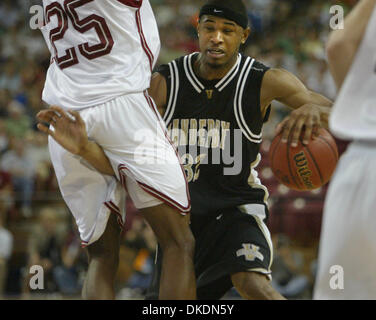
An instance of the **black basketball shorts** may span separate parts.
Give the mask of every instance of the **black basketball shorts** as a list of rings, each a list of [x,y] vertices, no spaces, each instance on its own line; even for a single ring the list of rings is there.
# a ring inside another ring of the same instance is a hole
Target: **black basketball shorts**
[[[196,240],[195,256],[194,260],[197,283],[197,298],[203,300],[213,300],[220,299],[233,285],[231,279],[231,275],[241,272],[256,272],[264,274],[271,280],[271,273],[270,269],[273,255],[271,239],[269,232],[265,224],[258,216],[254,216],[243,212],[236,208],[221,210],[216,216],[198,216],[192,215],[191,220],[191,228]],[[153,279],[147,294],[146,299],[157,299],[158,297],[160,272],[162,259],[162,253],[159,249],[153,274]]]

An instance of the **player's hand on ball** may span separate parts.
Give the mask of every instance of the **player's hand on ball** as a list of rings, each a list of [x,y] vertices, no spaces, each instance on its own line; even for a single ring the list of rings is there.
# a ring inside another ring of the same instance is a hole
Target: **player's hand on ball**
[[[320,106],[312,104],[306,104],[301,107],[291,112],[276,128],[276,136],[282,132],[282,142],[285,143],[289,142],[292,147],[297,147],[299,139],[304,129],[304,133],[302,137],[302,141],[304,145],[308,144],[310,139],[318,136],[318,130],[322,125],[322,116]]]
[[[37,128],[42,132],[46,133],[56,140],[60,145],[73,154],[80,155],[84,152],[89,141],[87,136],[85,123],[78,112],[72,111],[65,112],[61,107],[53,106],[48,109],[41,111],[36,116],[38,121]],[[42,123],[47,123],[55,129],[52,130]]]

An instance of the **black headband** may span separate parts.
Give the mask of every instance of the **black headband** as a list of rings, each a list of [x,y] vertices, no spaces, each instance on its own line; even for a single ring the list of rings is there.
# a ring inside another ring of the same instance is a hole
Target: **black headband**
[[[208,4],[202,7],[200,11],[199,18],[201,18],[201,16],[206,15],[218,16],[235,22],[239,25],[245,29],[248,27],[248,19],[247,15],[238,13],[230,9],[221,6]]]

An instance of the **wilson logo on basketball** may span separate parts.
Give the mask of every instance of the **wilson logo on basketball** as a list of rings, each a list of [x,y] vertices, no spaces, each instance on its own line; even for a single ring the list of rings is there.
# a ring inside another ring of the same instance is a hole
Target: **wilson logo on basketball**
[[[335,140],[327,130],[320,128],[318,131],[319,135],[315,139],[310,139],[308,145],[303,145],[301,138],[296,147],[292,147],[287,143],[282,143],[282,132],[277,135],[272,142],[269,151],[269,159],[271,168],[278,181],[292,189],[302,191],[306,191],[316,189],[326,184],[330,179],[338,161],[338,152]]]
[[[307,161],[305,153],[302,151],[294,156],[294,160],[297,168],[297,172],[304,184],[308,189],[312,189],[315,187],[314,186],[310,178],[312,174],[312,172],[308,167],[308,161]]]

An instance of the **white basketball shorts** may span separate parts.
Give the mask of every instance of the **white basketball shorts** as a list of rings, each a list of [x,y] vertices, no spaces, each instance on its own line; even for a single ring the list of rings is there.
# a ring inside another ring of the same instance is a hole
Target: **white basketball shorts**
[[[375,273],[376,263],[376,239],[375,235],[376,221],[376,142],[352,142],[345,154],[341,157],[335,173],[330,184],[325,203],[318,262],[318,270],[315,287],[314,299],[376,299],[376,277]]]
[[[110,213],[115,213],[118,217],[118,222],[123,226],[125,218],[125,192],[122,187],[126,188],[135,205],[139,209],[150,207],[165,203],[174,208],[184,215],[190,211],[190,201],[187,181],[176,150],[171,143],[167,135],[165,126],[155,107],[151,98],[144,92],[122,96],[102,105],[81,110],[80,114],[86,124],[88,137],[98,143],[104,150],[111,163],[117,178],[101,174],[83,159],[70,153],[60,146],[53,138],[49,137],[49,149],[60,189],[64,199],[75,218],[80,234],[83,246],[91,244],[100,238],[105,229]]]

